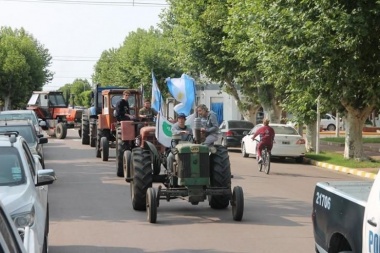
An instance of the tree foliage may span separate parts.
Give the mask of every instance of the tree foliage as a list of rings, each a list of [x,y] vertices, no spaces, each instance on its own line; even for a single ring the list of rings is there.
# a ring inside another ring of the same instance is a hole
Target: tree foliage
[[[26,32],[23,28],[14,30],[9,27],[0,27],[0,98],[4,104],[4,108],[7,109],[25,107],[27,101],[34,90],[41,90],[44,84],[48,83],[52,79],[52,74],[48,69],[51,63],[51,57],[47,49],[46,49],[31,35]]]

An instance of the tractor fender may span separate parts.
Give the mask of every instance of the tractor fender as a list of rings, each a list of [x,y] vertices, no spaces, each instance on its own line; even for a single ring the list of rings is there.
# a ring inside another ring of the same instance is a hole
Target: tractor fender
[[[154,175],[158,175],[160,172],[161,166],[161,162],[160,157],[161,157],[157,150],[156,146],[152,143],[148,141],[145,141],[144,144],[144,149],[146,150],[150,150],[152,155],[152,165],[153,173]]]

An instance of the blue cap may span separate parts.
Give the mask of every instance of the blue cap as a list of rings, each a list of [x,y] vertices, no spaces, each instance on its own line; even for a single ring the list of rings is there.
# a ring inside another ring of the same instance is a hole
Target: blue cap
[[[179,113],[177,117],[178,118],[182,118],[186,119],[186,115],[183,113]]]

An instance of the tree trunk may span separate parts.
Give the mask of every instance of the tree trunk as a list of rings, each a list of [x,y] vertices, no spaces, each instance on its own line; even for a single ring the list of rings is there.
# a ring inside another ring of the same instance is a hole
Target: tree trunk
[[[306,126],[306,148],[307,152],[315,151],[316,149],[316,134],[317,136],[316,128],[316,124],[315,122],[307,125]]]
[[[275,90],[273,85],[265,85],[267,86],[259,87],[258,89],[258,93],[264,112],[266,118],[269,118],[270,122],[275,123],[280,123],[281,119],[282,109],[277,102],[276,98],[275,97]]]
[[[9,94],[8,96],[3,96],[4,106],[4,108],[2,109],[6,110],[10,110],[11,108],[11,102]]]
[[[363,150],[362,135],[362,131],[365,121],[371,112],[373,107],[370,107],[360,110],[350,107],[346,107],[347,111],[346,122],[345,129],[346,127],[345,135],[346,133],[345,140],[344,158],[348,159],[353,158],[356,160],[361,161],[365,159]]]

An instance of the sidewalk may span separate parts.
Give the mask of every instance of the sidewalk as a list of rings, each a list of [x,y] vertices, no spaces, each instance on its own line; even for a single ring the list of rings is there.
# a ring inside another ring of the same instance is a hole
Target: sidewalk
[[[334,165],[322,162],[318,162],[307,158],[307,162],[316,166],[326,168],[332,170],[338,171],[355,175],[367,178],[375,179],[376,175],[376,168],[365,168],[355,169],[339,166]],[[365,155],[375,160],[380,160],[380,143],[363,143],[363,150]],[[322,137],[320,140],[320,151],[336,152],[337,153],[343,154],[345,146],[343,144],[332,142],[324,141]],[[363,133],[363,137],[368,134]],[[378,132],[376,137],[380,137]],[[376,134],[369,134],[373,136]]]

